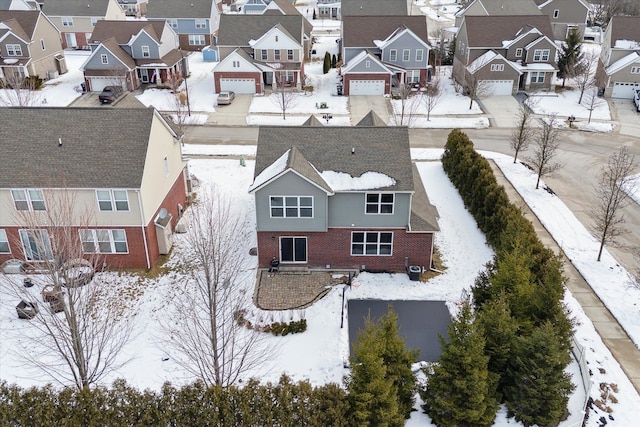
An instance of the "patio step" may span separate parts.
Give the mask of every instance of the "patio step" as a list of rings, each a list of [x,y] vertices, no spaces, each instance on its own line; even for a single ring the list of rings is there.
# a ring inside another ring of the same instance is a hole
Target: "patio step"
[[[279,273],[284,274],[310,274],[309,268],[305,266],[284,266],[280,265],[279,268]]]

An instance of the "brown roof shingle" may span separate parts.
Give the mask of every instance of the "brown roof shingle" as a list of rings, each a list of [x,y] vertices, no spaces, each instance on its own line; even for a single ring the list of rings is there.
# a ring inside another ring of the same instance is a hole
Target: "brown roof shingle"
[[[503,15],[501,16],[469,16],[465,17],[462,25],[466,27],[469,47],[480,47],[489,48],[502,47],[504,41],[509,41],[515,39],[521,34],[533,28],[537,29],[544,35],[554,41],[554,38],[549,15]]]
[[[409,29],[424,41],[428,40],[427,24],[425,16],[345,16],[343,19],[343,42],[345,47],[371,47],[375,46],[374,40],[383,40],[387,38],[397,29],[405,27]]]

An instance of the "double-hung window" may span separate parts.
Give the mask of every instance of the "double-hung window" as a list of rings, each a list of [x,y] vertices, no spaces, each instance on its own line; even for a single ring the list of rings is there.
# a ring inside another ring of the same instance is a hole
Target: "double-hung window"
[[[394,193],[367,193],[365,197],[366,197],[366,203],[365,214],[393,214],[394,200]]]
[[[46,210],[44,199],[43,191],[38,189],[15,189],[10,191],[13,198],[15,209],[21,211],[42,211]]]
[[[206,27],[206,20],[204,19],[196,19],[195,22],[195,28],[198,29],[205,29]]]
[[[531,72],[531,83],[544,83],[545,77],[545,73],[543,72]]]
[[[403,49],[403,57],[402,61],[407,62],[410,60],[410,49]]]
[[[71,17],[61,17],[62,25],[65,27],[69,27],[74,25],[73,22],[73,18]]]
[[[313,218],[313,196],[270,196],[270,210],[272,218]]]
[[[281,59],[281,51],[279,49],[275,49],[274,52],[274,60],[276,61],[280,61]]]
[[[550,50],[548,49],[534,49],[533,61],[538,62],[542,62],[547,61],[549,60]]]
[[[104,254],[115,253],[119,254],[124,253],[128,253],[128,248],[125,229],[81,229],[79,231],[84,253],[100,253]]]
[[[167,23],[171,28],[176,29],[178,28],[178,20],[176,19],[167,19]]]
[[[287,52],[287,60],[289,61],[293,61],[294,59],[294,50],[290,49],[288,49]]]
[[[141,46],[142,56],[144,58],[149,58],[150,56],[150,47],[148,46]]]
[[[388,256],[392,255],[393,237],[393,232],[352,232],[351,239],[351,255],[356,256]]]
[[[6,47],[8,56],[22,56],[22,50],[21,45],[17,44],[7,44]]]
[[[268,58],[268,50],[265,49],[261,49],[261,60],[266,61]]]
[[[423,49],[417,49],[416,52],[416,61],[419,62],[423,61],[423,57],[424,53]]]
[[[10,248],[7,234],[5,229],[0,229],[0,253],[4,254],[9,253],[10,253]]]
[[[396,61],[397,59],[397,50],[395,49],[391,49],[389,52],[389,60],[392,61]]]
[[[189,37],[189,45],[204,45],[205,43],[205,36],[202,34],[191,34],[187,37]]]
[[[126,190],[96,190],[96,194],[99,208],[100,211],[129,211],[129,206],[128,195]]]

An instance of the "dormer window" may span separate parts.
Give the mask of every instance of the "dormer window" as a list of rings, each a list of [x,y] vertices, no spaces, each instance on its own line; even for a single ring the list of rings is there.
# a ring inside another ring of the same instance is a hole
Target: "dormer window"
[[[150,56],[150,50],[149,46],[143,46],[141,47],[142,51],[142,57],[145,58],[149,58]]]
[[[519,58],[522,57],[523,51],[523,49],[521,48],[517,48],[515,52],[515,57]]]
[[[22,50],[20,45],[18,44],[7,44],[6,47],[8,56],[22,56]]]

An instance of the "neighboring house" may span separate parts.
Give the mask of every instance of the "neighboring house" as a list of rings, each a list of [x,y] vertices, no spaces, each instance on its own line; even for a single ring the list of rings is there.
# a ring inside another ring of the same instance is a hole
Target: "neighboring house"
[[[534,0],[544,15],[549,15],[555,40],[565,40],[570,31],[574,29],[578,30],[584,36],[589,10],[589,5],[586,0]]]
[[[436,209],[429,201],[416,166],[411,161],[407,127],[370,126],[372,113],[355,127],[327,127],[310,122],[302,127],[265,126],[259,130],[254,178],[249,190],[255,197],[259,267],[266,268],[274,256],[280,261],[280,271],[289,267],[317,269],[350,269],[397,272],[405,271],[410,264],[430,269],[433,251],[433,238],[438,229]]]
[[[280,85],[300,89],[304,72],[304,62],[311,50],[311,24],[300,14],[285,15],[270,12],[262,15],[226,14],[221,16],[216,48],[220,61],[213,70],[215,92],[229,90],[239,93],[264,93],[265,89],[274,89]]]
[[[130,16],[138,18],[143,17],[146,13],[146,9],[148,2],[147,0],[117,0],[123,10],[125,11],[126,16]]]
[[[426,21],[423,16],[343,16],[342,54],[343,64],[340,71],[343,78],[344,95],[378,95],[389,94],[402,83],[423,86],[429,81],[429,52],[428,35]]]
[[[598,86],[605,97],[633,99],[634,95],[634,89],[640,89],[640,16],[613,16],[608,25],[604,37],[596,75]]]
[[[406,0],[368,0],[364,1],[360,0],[341,0],[341,17],[352,16],[404,16],[408,15],[408,5]]]
[[[50,238],[55,231],[44,222],[39,228],[27,227],[22,215],[57,209],[66,226],[77,227],[77,242],[82,244],[87,255],[99,252],[110,267],[149,268],[171,248],[173,228],[186,206],[186,164],[181,155],[181,133],[153,108],[130,109],[76,108],[5,108],[0,116],[1,128],[13,130],[11,140],[4,140],[3,157],[6,164],[20,165],[19,169],[3,167],[0,172],[0,264],[9,259],[20,259],[36,264],[39,260],[50,259],[57,243]],[[69,215],[59,212],[66,206],[72,211]],[[61,204],[66,194],[71,203]],[[46,241],[43,246],[35,243],[41,239]]]
[[[341,0],[317,0],[316,4],[318,9],[317,17],[320,19],[335,19],[339,20],[342,18],[341,7]]]
[[[81,68],[84,72],[85,82],[89,91],[99,91],[109,85],[120,85],[129,90],[135,90],[142,84],[152,84],[162,87],[168,87],[189,73],[183,72],[183,66],[182,55],[178,49],[178,36],[164,21],[104,21],[97,23],[90,41],[92,53]]]
[[[53,23],[39,10],[24,11],[20,10],[0,10],[0,79],[5,79],[9,76],[23,77],[28,76],[39,76],[44,79],[53,78],[68,71],[60,39],[60,33]]]
[[[40,5],[36,1],[28,0],[0,0],[0,10],[40,10]]]
[[[554,42],[549,16],[545,15],[516,15],[512,16],[466,16],[458,32],[454,57],[453,76],[457,83],[467,90],[474,86],[480,88],[485,95],[512,95],[519,91],[552,90],[557,72],[556,57],[557,48]]]
[[[270,2],[269,0],[248,0],[245,4],[241,6],[241,12],[245,14],[262,14]]]
[[[489,16],[512,15],[541,15],[542,11],[538,7],[535,0],[472,0],[463,8],[456,12],[455,17],[455,27],[461,27],[463,20],[465,16]]]
[[[125,13],[122,9],[117,0],[46,0],[46,4],[42,7],[43,11],[57,27],[61,33],[63,48],[89,49],[89,42],[95,26],[99,20],[125,20]]]
[[[218,8],[218,2],[214,0],[189,0],[186,2],[182,2],[174,0],[153,0],[148,4],[147,9],[146,16],[148,20],[166,20],[170,27],[178,34],[180,48],[185,50],[200,51],[205,47],[213,44],[213,36],[218,30],[220,18],[220,12]]]

